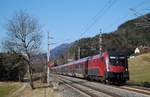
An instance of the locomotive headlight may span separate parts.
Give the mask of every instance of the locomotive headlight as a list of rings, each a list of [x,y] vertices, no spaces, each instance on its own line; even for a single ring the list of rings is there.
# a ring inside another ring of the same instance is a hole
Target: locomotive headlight
[[[128,71],[127,67],[125,70],[126,71]]]

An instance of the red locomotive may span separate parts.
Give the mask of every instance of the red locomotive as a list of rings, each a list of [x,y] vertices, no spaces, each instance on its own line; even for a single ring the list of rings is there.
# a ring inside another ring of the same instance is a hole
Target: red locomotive
[[[93,56],[88,57],[80,59],[80,60],[75,61],[62,65],[56,66],[51,68],[51,70],[56,72],[57,73],[71,76],[76,77],[84,78],[89,79],[100,80],[106,83],[108,82],[119,83],[124,83],[128,80],[129,80],[128,64],[127,57],[124,53],[118,52],[106,52],[101,55],[103,56],[100,56],[100,54]]]

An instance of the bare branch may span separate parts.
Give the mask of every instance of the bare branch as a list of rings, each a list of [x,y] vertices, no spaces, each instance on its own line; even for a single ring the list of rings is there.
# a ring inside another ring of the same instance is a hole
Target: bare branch
[[[28,14],[24,11],[20,11],[17,13],[8,21],[6,29],[8,31],[9,35],[8,41],[7,39],[5,42],[5,46],[9,51],[25,55],[29,58],[23,58],[27,61],[29,69],[30,74],[31,76],[31,58],[32,54],[37,53],[38,50],[41,43],[41,32],[40,27],[37,20],[33,17]],[[32,81],[32,76],[30,77],[31,79]],[[31,84],[33,84],[32,82]]]

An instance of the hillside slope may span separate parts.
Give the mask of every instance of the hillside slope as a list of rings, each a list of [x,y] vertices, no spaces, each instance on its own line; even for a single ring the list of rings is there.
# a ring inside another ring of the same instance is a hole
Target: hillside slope
[[[51,59],[56,59],[60,57],[62,55],[68,50],[71,45],[72,44],[63,43],[65,44],[62,44],[58,46],[51,50]]]
[[[103,44],[102,42],[103,47],[103,51],[114,50],[118,50],[126,52],[129,55],[133,54],[136,47],[145,46],[149,48],[150,48],[150,22],[149,24],[150,18],[150,13],[144,15],[131,20],[129,20],[120,25],[116,31],[111,32],[102,34],[102,38]],[[61,45],[52,50],[51,57],[60,62],[60,64],[64,64],[66,61],[67,63],[67,59],[72,59],[76,60],[78,56],[79,46],[80,48],[80,58],[83,58],[89,56],[94,55],[99,53],[99,35],[95,35],[97,36],[91,37],[82,38],[71,43],[72,45],[67,46]],[[63,62],[62,61],[63,59]]]
[[[130,78],[131,81],[140,82],[150,82],[150,53],[145,53],[147,54],[144,54],[137,56],[133,59],[129,59],[129,64]]]

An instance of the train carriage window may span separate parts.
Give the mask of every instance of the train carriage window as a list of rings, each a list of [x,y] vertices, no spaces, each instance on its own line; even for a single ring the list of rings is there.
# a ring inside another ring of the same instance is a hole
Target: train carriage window
[[[78,64],[78,73],[81,73],[82,66],[81,68],[82,64]]]
[[[78,64],[75,64],[75,69],[78,69]]]

